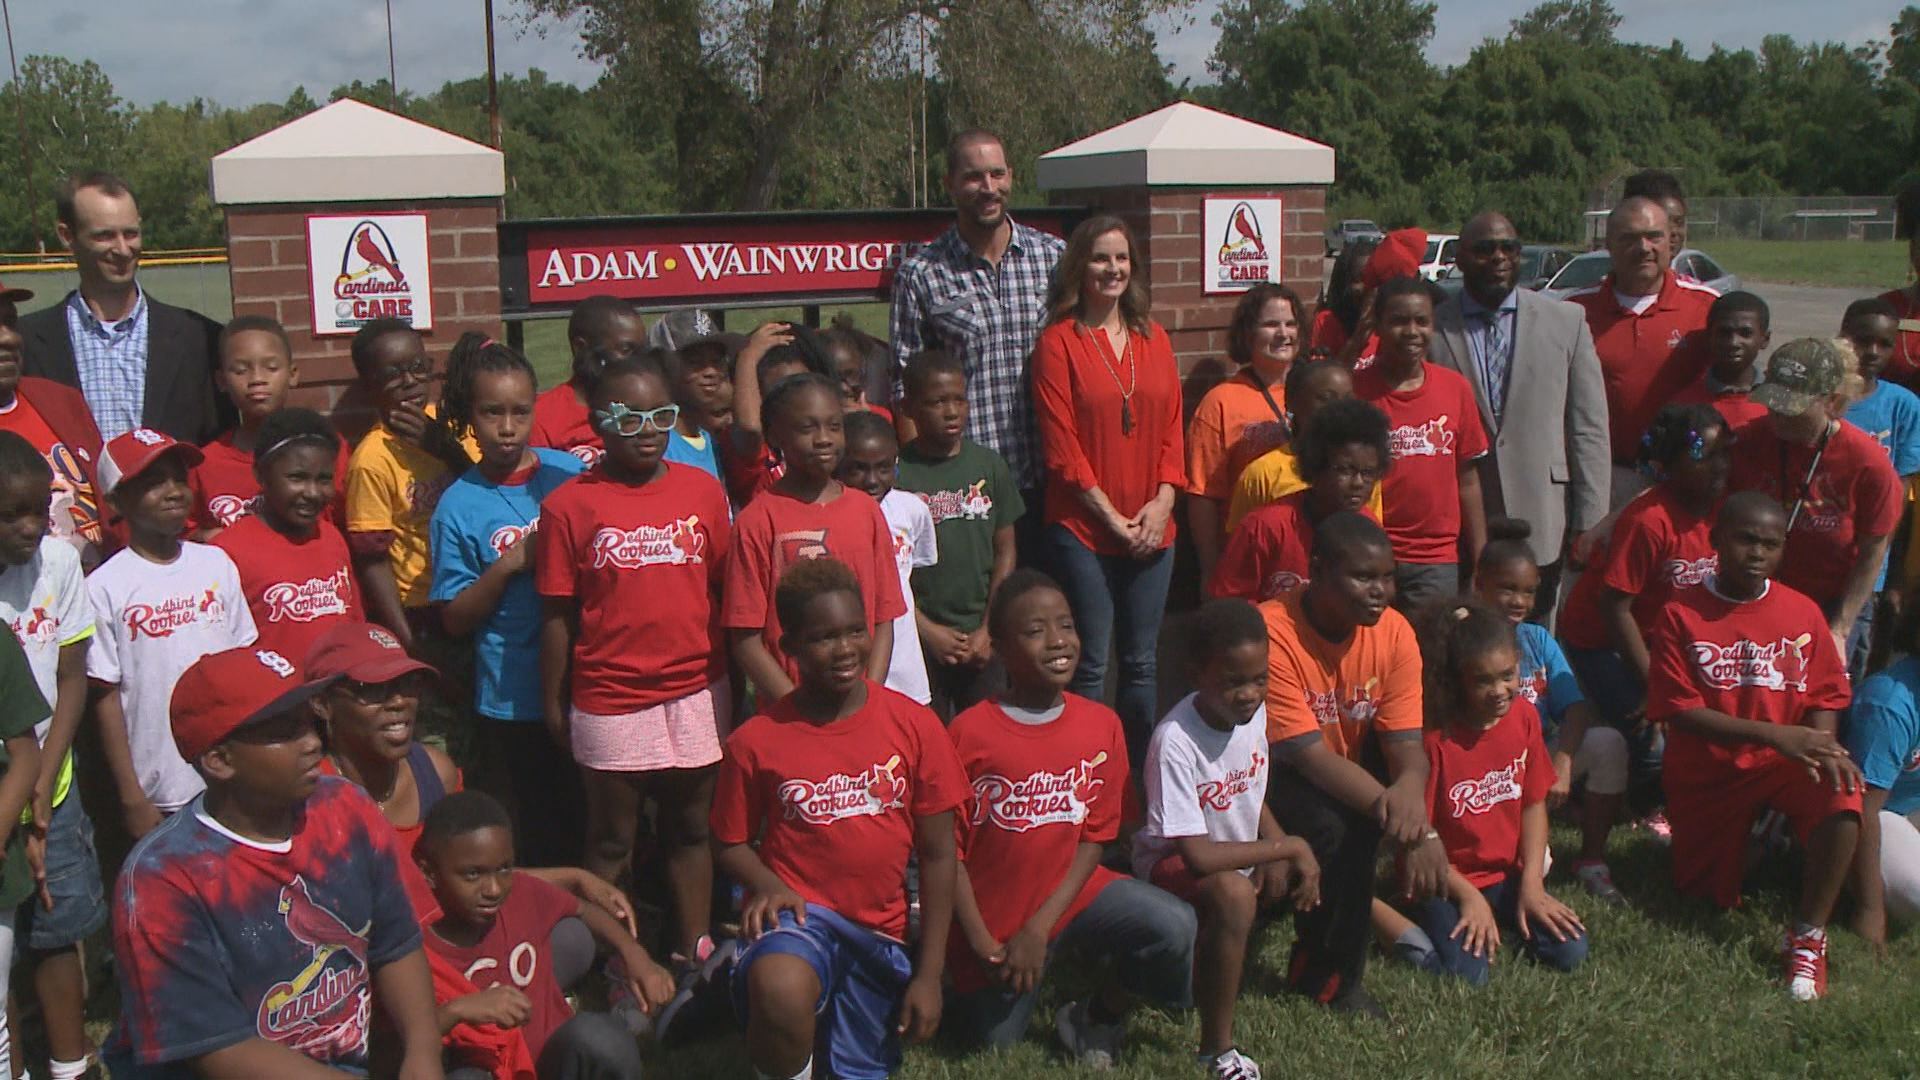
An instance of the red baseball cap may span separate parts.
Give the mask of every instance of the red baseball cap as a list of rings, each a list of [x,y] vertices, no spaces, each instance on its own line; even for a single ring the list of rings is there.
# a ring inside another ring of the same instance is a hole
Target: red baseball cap
[[[1367,260],[1362,271],[1363,286],[1369,290],[1376,289],[1387,281],[1395,278],[1417,276],[1429,241],[1426,232],[1418,228],[1407,228],[1388,233]]]
[[[366,684],[382,684],[415,672],[434,672],[433,667],[410,656],[395,636],[382,627],[362,622],[339,621],[321,635],[310,648],[303,665],[309,678],[329,680],[342,677]]]
[[[0,301],[22,301],[32,299],[35,294],[29,289],[18,287],[7,287],[0,283]]]
[[[202,656],[182,674],[173,691],[170,708],[172,732],[179,754],[191,764],[203,755],[248,725],[279,715],[305,702],[332,683],[331,679],[308,680],[294,663],[277,652],[251,645]]]
[[[107,442],[100,455],[96,477],[99,494],[104,497],[126,481],[138,475],[168,453],[179,453],[189,468],[199,465],[205,457],[198,447],[179,442],[166,434],[140,426]]]

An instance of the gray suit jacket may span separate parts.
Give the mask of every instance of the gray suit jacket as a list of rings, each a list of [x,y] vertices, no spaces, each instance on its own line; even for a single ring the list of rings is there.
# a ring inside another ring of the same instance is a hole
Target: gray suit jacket
[[[1560,558],[1569,529],[1576,534],[1596,525],[1608,511],[1611,467],[1607,405],[1598,357],[1581,307],[1523,290],[1518,295],[1513,366],[1509,379],[1502,425],[1496,429],[1484,387],[1468,345],[1460,297],[1456,295],[1438,308],[1430,356],[1433,362],[1462,373],[1473,387],[1494,452],[1482,460],[1481,477],[1489,517],[1501,514],[1527,520],[1532,526],[1531,548],[1543,566]]]

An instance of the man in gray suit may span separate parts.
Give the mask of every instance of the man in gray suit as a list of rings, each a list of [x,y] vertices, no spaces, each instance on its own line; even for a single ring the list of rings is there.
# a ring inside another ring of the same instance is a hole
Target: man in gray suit
[[[1512,225],[1503,215],[1489,211],[1472,219],[1462,232],[1457,262],[1465,288],[1438,308],[1430,359],[1465,375],[1473,387],[1494,452],[1479,461],[1488,518],[1503,514],[1531,524],[1530,547],[1543,570],[1534,612],[1536,621],[1551,622],[1565,555],[1573,537],[1595,526],[1607,514],[1611,464],[1607,405],[1599,360],[1581,307],[1516,288],[1521,243]]]

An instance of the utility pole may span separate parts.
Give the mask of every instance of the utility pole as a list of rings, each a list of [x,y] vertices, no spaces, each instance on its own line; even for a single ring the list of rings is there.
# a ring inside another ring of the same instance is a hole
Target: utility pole
[[[498,98],[495,39],[495,28],[493,0],[484,0],[486,27],[485,40],[487,71],[488,114],[491,144],[497,151],[503,149],[503,130]]]
[[[398,104],[397,65],[396,67],[393,27],[392,0],[385,0],[387,37],[389,60],[389,109],[397,112]]]

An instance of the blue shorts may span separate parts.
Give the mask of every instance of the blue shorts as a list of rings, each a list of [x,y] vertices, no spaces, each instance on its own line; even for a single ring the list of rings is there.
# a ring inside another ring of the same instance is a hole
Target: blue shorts
[[[748,971],[764,955],[791,955],[805,960],[814,971],[822,989],[816,1005],[816,1062],[840,1080],[882,1080],[900,1065],[902,1055],[896,1029],[904,991],[913,971],[904,945],[859,926],[830,909],[808,903],[805,926],[798,925],[790,912],[781,911],[778,928],[762,935],[741,953],[734,971],[731,988],[737,1015],[746,1020],[749,1010]]]
[[[70,948],[105,926],[108,913],[90,819],[82,805],[77,784],[55,809],[48,826],[45,862],[47,885],[53,904],[51,910],[42,907],[37,891],[21,905],[16,916],[17,932],[28,950],[44,952]]]

